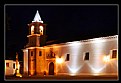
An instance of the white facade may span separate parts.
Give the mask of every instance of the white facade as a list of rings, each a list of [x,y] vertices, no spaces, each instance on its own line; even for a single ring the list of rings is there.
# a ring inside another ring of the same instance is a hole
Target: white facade
[[[15,74],[16,66],[16,61],[12,60],[5,60],[5,67],[4,65],[5,69],[4,67],[5,71],[5,75],[14,75]],[[19,66],[20,68],[20,65]]]
[[[89,74],[93,75],[102,74],[118,74],[118,35],[113,35],[115,36],[111,36],[98,38],[91,39],[78,41],[70,42],[59,44],[55,44],[47,46],[44,47],[46,54],[47,55],[50,48],[53,48],[53,52],[55,53],[57,61],[59,56],[63,61],[60,62],[62,63],[56,63],[56,74],[63,74],[76,75]],[[113,52],[111,51],[115,50],[116,55],[117,56],[112,58]],[[89,60],[84,60],[87,52],[89,56],[88,59]],[[67,61],[66,62],[67,54],[69,55],[69,60]],[[48,67],[47,68],[48,70]]]

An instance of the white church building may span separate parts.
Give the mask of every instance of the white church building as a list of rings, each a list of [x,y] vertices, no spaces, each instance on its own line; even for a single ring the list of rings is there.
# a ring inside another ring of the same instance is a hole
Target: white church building
[[[44,22],[42,21],[38,11],[37,12],[32,23],[28,24],[28,26],[29,34],[27,35],[28,39],[28,43],[23,50],[23,74],[26,75],[32,76],[33,75],[45,75],[43,74],[50,75],[118,75],[118,35],[114,35],[110,36],[96,38],[84,40],[70,42],[55,44],[48,45],[42,46],[44,41],[45,41],[46,31],[46,24],[42,23]]]

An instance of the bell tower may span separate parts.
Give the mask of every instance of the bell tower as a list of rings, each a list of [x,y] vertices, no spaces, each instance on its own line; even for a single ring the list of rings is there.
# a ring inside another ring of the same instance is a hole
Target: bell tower
[[[35,15],[34,20],[33,19],[32,23],[28,24],[29,28],[29,35],[27,36],[28,38],[28,42],[27,47],[40,46],[44,46],[46,41],[46,24],[43,24],[43,21],[42,21],[38,11],[38,9]]]
[[[33,20],[29,25],[28,23],[28,29],[29,27],[28,31],[29,29],[29,34],[27,35],[28,39],[28,43],[23,50],[24,55],[23,59],[24,57],[23,61],[24,59],[24,69],[23,67],[24,74],[31,75],[33,75],[42,74],[42,73],[44,69],[44,60],[45,56],[44,55],[44,51],[43,47],[46,43],[46,24],[42,23],[44,22],[42,21],[38,11],[38,9]]]

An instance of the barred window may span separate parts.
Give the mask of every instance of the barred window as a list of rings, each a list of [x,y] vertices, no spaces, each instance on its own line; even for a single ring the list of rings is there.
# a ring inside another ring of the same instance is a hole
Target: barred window
[[[116,58],[117,56],[117,50],[112,50],[112,58]]]

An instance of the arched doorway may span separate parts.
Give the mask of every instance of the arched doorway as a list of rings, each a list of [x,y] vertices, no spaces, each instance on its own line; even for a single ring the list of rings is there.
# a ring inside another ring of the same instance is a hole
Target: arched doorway
[[[54,75],[54,63],[52,62],[50,62],[49,67],[49,75]]]

